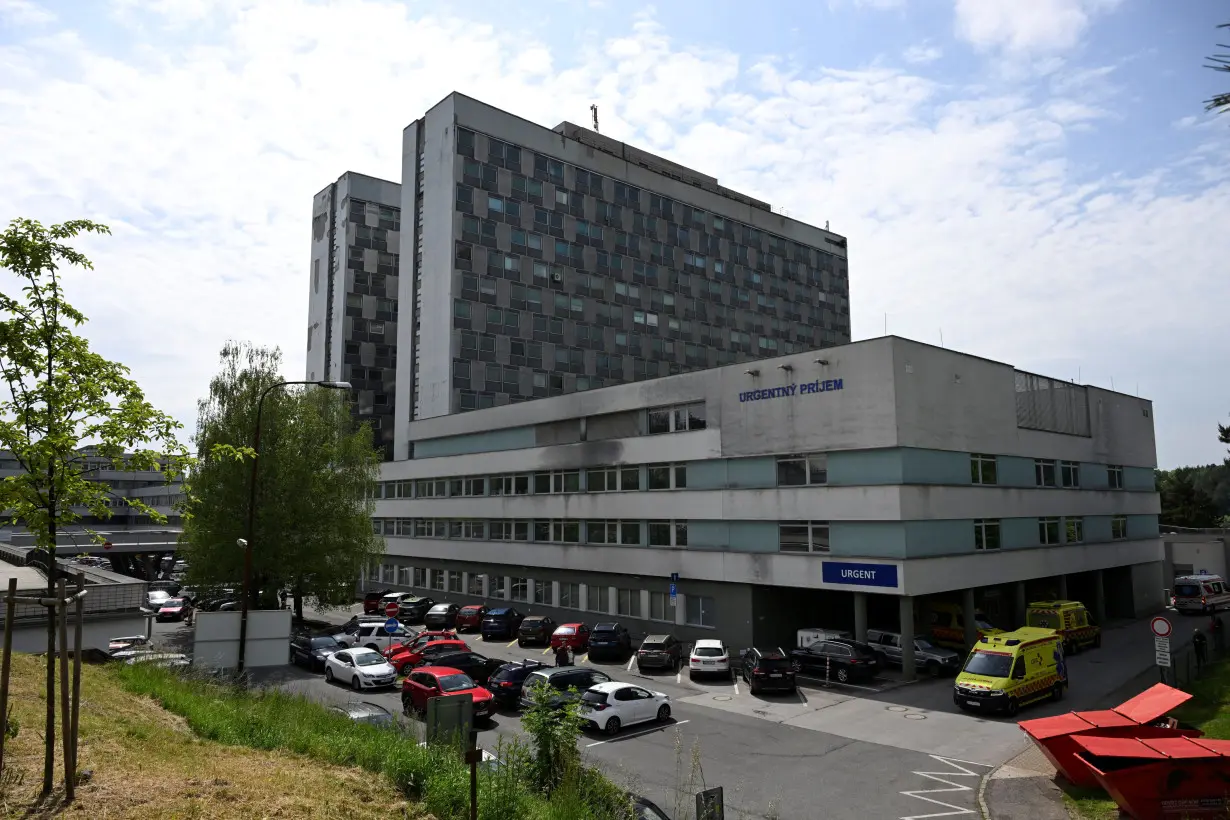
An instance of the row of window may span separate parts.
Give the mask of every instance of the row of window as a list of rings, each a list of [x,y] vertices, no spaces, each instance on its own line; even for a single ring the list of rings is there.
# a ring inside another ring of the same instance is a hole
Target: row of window
[[[582,543],[605,545],[684,547],[688,545],[688,522],[664,520],[600,520],[552,519],[544,520],[400,518],[372,518],[373,530],[377,535],[418,538],[538,542],[547,543]],[[827,545],[827,529],[823,537]]]
[[[1038,519],[1038,543],[1042,546],[1081,543],[1085,542],[1084,529],[1084,521],[1082,517],[1046,517]],[[1001,546],[1001,519],[976,519],[974,523],[975,550],[998,550]],[[1113,516],[1111,520],[1111,540],[1126,540],[1128,537],[1127,516]]]
[[[382,564],[373,566],[367,578],[373,582],[517,603],[582,611],[669,623],[676,623],[675,607],[667,593],[649,590],[647,611],[642,605],[642,590],[633,588],[614,588],[614,597],[610,586],[562,582],[558,583],[558,593],[552,582],[519,576],[508,576]],[[692,626],[714,627],[715,600],[708,596],[686,595],[685,600],[685,623]]]
[[[378,482],[375,498],[391,499],[560,494],[568,493],[687,489],[687,464],[647,464],[643,483],[640,465],[606,466],[581,470],[567,470],[487,476],[472,476],[447,479],[427,479]]]
[[[1039,459],[1034,459],[1035,485],[1039,487],[1080,488],[1080,463],[1075,461]],[[971,454],[971,483],[978,485],[998,485],[998,463],[995,455]],[[1124,469],[1122,465],[1107,465],[1108,488],[1122,490],[1124,486]]]

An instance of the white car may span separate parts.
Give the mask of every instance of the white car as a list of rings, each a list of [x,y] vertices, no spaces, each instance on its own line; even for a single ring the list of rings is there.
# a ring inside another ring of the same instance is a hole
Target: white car
[[[666,722],[671,716],[670,698],[663,693],[655,692],[633,684],[613,681],[593,685],[582,696],[581,702],[583,714],[589,726],[611,735],[617,734],[622,727],[650,721]]]
[[[364,647],[375,650],[384,650],[396,643],[400,643],[410,638],[414,637],[415,633],[401,625],[391,634],[387,632],[384,625],[385,621],[361,621],[348,631],[333,635],[338,642],[351,647]]]
[[[164,602],[173,598],[170,594],[164,590],[152,590],[147,593],[147,608],[156,611],[161,608]]]
[[[325,659],[325,677],[327,681],[347,683],[354,689],[377,688],[393,685],[396,680],[396,670],[379,652],[365,647],[337,651]]]
[[[702,674],[717,675],[728,678],[732,678],[732,668],[730,662],[729,652],[722,641],[714,639],[701,639],[696,641],[691,651],[688,664],[690,679]]]

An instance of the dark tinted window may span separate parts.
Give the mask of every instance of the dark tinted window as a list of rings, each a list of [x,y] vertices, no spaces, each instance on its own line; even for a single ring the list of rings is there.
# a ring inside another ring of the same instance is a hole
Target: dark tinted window
[[[1178,597],[1198,597],[1201,595],[1200,586],[1193,584],[1180,584],[1175,587],[1175,595]]]
[[[762,669],[773,671],[779,671],[789,669],[791,665],[790,661],[784,658],[775,657],[773,658],[762,658],[757,662],[757,666]]]
[[[656,642],[651,642],[647,641],[642,644],[641,649],[652,651],[657,651],[665,649],[665,644]]]
[[[311,649],[337,649],[342,646],[334,637],[319,637],[311,639]]]
[[[603,692],[586,691],[582,696],[582,700],[587,703],[596,704],[602,704],[607,702],[607,694]]]

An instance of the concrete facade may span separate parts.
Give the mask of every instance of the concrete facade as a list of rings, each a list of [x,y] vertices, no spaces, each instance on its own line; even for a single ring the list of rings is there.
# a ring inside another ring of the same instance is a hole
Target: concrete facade
[[[1152,474],[1155,461],[1151,402],[1139,398],[1022,373],[1007,365],[892,337],[479,411],[418,420],[408,426],[415,456],[384,464],[374,526],[387,537],[386,566],[374,569],[383,583],[505,601],[468,580],[486,576],[636,591],[647,600],[639,611],[607,602],[603,611],[648,632],[662,624],[690,637],[719,635],[732,643],[789,642],[799,626],[854,627],[855,595],[867,614],[859,628],[896,628],[907,609],[925,632],[927,602],[943,599],[994,610],[1005,624],[1017,617],[1021,601],[1067,593],[1100,602],[1104,617],[1126,616],[1161,603],[1162,555]],[[525,604],[588,613],[576,596],[534,599],[532,588]],[[660,608],[676,574],[676,606]]]

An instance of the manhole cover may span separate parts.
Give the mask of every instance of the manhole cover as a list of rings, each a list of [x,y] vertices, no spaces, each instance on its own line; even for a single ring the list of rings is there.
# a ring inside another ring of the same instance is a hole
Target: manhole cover
[[[907,719],[914,720],[925,720],[926,716],[921,714],[915,713],[908,713],[903,716]]]
[[[887,711],[898,712],[904,712],[908,711],[907,707],[895,705],[886,707]]]
[[[732,696],[724,695],[713,696],[714,701],[729,701],[733,699]]]

